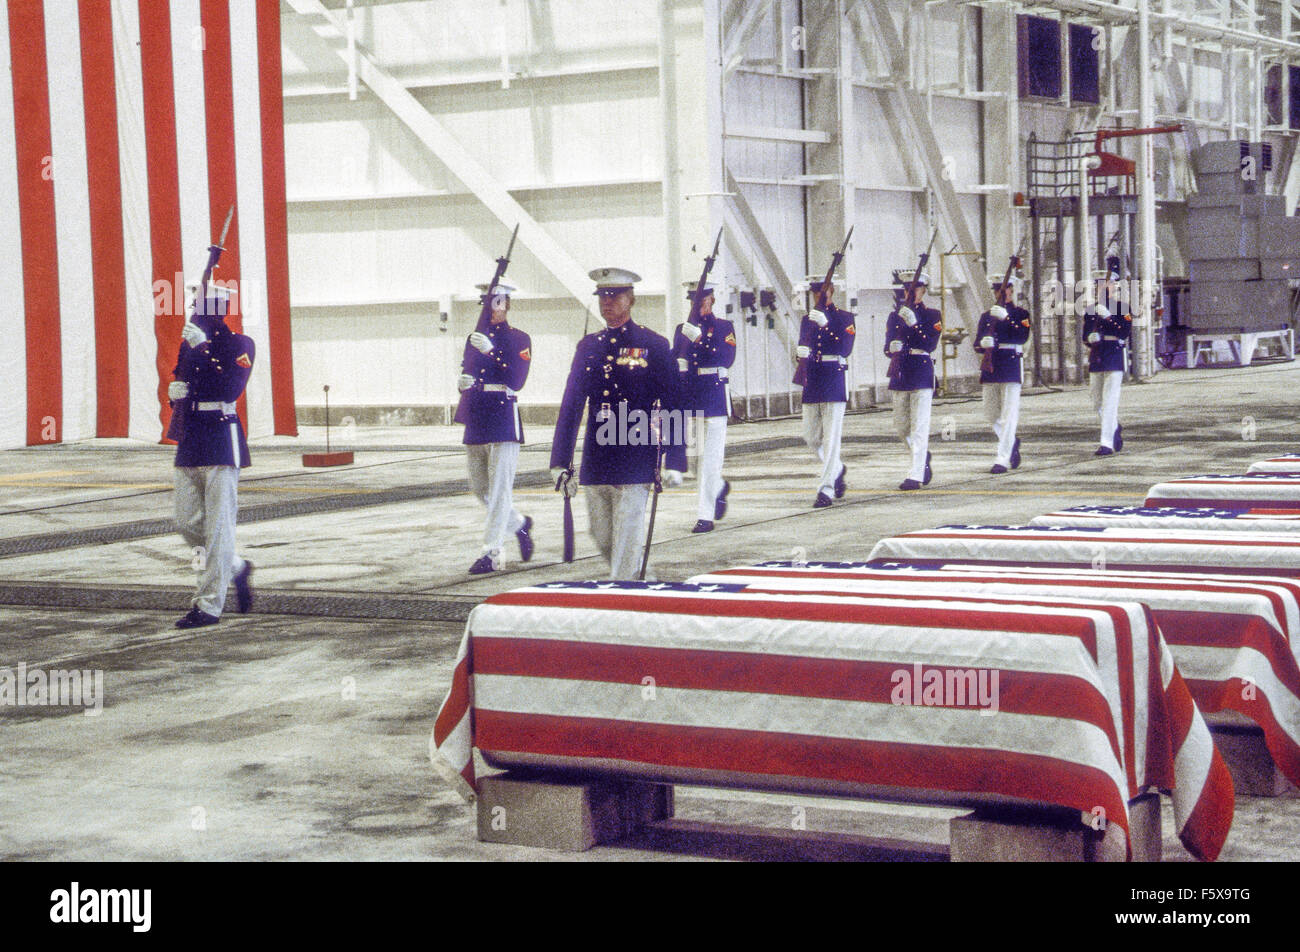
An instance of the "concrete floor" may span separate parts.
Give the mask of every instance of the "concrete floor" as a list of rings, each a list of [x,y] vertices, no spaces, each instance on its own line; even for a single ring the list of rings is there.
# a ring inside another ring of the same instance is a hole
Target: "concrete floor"
[[[458,427],[335,430],[334,446],[357,449],[355,466],[305,471],[299,455],[323,444],[323,432],[256,441],[241,486],[240,548],[257,566],[258,610],[190,634],[170,627],[187,604],[190,554],[170,529],[170,450],[115,440],[0,452],[0,667],[103,669],[105,709],[95,718],[69,708],[0,708],[0,859],[585,859],[743,858],[946,859],[949,810],[678,788],[678,821],[649,840],[573,855],[477,843],[470,808],[429,768],[427,742],[469,607],[487,594],[543,580],[600,577],[605,569],[585,531],[585,505],[577,499],[578,561],[560,563],[560,501],[546,485],[549,431],[534,426],[521,456],[516,505],[536,520],[537,555],[496,575],[471,579],[464,571],[477,555],[482,511],[465,489]],[[696,537],[694,481],[661,497],[651,570],[665,580],[769,558],[862,558],[883,535],[950,522],[1016,522],[1068,504],[1140,502],[1148,486],[1167,477],[1242,470],[1255,459],[1298,449],[1290,394],[1300,381],[1300,364],[1163,373],[1151,384],[1125,387],[1121,408],[1126,450],[1108,459],[1094,458],[1097,426],[1086,389],[1025,395],[1021,419],[1024,465],[1011,475],[989,476],[993,446],[978,400],[937,401],[933,416],[934,483],[921,493],[896,493],[906,462],[887,410],[850,414],[844,428],[849,494],[828,510],[811,511],[818,466],[801,442],[798,420],[736,425],[730,431],[726,475],[733,485],[730,513],[713,533]],[[1300,801],[1240,797],[1224,860],[1300,859]],[[1166,860],[1186,860],[1166,801],[1163,828]],[[807,832],[790,831],[795,806],[806,808]]]

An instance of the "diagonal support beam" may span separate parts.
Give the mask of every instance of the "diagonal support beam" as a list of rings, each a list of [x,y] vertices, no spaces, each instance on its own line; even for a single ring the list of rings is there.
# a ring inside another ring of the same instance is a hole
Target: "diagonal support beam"
[[[724,80],[743,62],[745,51],[757,30],[763,24],[772,5],[772,0],[749,0],[740,13],[740,22],[726,31],[723,48]]]
[[[586,306],[592,288],[586,273],[569,254],[448,131],[401,83],[377,63],[369,50],[357,44],[355,56],[358,76],[376,95],[508,230],[519,225],[519,240],[548,272],[580,303]],[[345,64],[350,64],[346,27],[318,0],[285,0],[300,15],[312,18],[311,29]]]
[[[870,0],[856,0],[846,12],[855,39],[864,56],[868,56],[874,37],[888,67],[893,85],[882,93],[881,100],[884,113],[905,160],[910,157],[920,178],[931,190],[941,231],[945,234],[944,247],[955,244],[959,250],[975,250],[979,248],[963,212],[954,185],[944,173],[942,152],[929,119],[923,98],[907,84],[907,61],[903,46],[887,7]],[[964,284],[956,293],[956,302],[963,319],[973,334],[980,314],[994,304],[985,269],[975,267],[976,258],[958,255],[955,260],[958,276]]]
[[[793,283],[767,238],[731,171],[726,169],[725,187],[728,194],[726,209],[732,228],[728,229],[727,236],[733,252],[746,248],[752,249],[756,261],[748,261],[744,255],[737,255],[737,262],[750,280],[757,286],[768,284],[758,280],[757,272],[761,268],[774,290],[779,312],[792,316],[790,320],[777,322],[776,330],[783,343],[793,351],[798,342],[798,333],[791,327],[794,313],[792,295]],[[733,230],[738,241],[731,241]]]

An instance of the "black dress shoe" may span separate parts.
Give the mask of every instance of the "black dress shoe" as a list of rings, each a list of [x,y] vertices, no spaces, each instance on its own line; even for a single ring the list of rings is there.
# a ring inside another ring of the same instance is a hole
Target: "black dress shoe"
[[[813,504],[813,508],[821,508],[830,507],[832,504],[832,499],[823,492],[819,492]]]
[[[724,485],[717,497],[715,501],[715,520],[720,521],[725,515],[727,511],[727,502],[726,500],[730,490],[730,483],[724,480]],[[707,523],[707,520],[701,520],[700,524]],[[697,529],[693,531],[709,531]],[[710,530],[713,526],[709,524]]]
[[[496,570],[491,554],[484,554],[469,568],[469,574],[477,575],[490,573]]]
[[[928,485],[931,481],[932,477],[931,460],[931,453],[927,451],[926,461],[922,485]]]
[[[999,464],[995,464],[990,468],[990,473],[995,475],[1008,473],[1008,468]]]
[[[1021,443],[1020,439],[1016,438],[1010,458],[1010,465],[1011,469],[1015,469],[1019,467],[1021,463],[1020,447]]]
[[[898,488],[903,491],[910,491],[920,489],[924,485],[914,479],[908,478],[901,483]]]
[[[714,524],[712,521],[704,520],[698,520],[692,529],[692,533],[704,533],[712,531],[714,528]]]
[[[1109,447],[1101,446],[1096,450],[1094,455],[1099,456],[1099,457],[1112,455],[1115,451]]]
[[[193,607],[187,614],[175,622],[175,627],[179,629],[188,629],[216,625],[220,620],[218,616],[213,616]]]
[[[254,598],[254,593],[251,583],[251,577],[254,567],[252,562],[245,559],[245,568],[232,579],[236,590],[237,604],[238,613],[248,613],[252,606]]]
[[[533,521],[530,516],[525,516],[523,524],[520,529],[515,532],[520,550],[521,561],[526,562],[530,561],[534,550],[534,544],[530,533],[533,525]]]
[[[1114,449],[1116,452],[1121,451],[1123,447],[1122,426],[1117,424],[1114,441]]]
[[[843,464],[841,470],[834,484],[834,494],[835,498],[841,498],[845,495],[847,488],[846,480],[847,466]]]

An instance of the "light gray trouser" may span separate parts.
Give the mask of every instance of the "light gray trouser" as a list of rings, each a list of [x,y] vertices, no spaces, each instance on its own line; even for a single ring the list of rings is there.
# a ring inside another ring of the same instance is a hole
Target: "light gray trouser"
[[[518,531],[524,525],[524,517],[513,507],[512,494],[520,448],[518,441],[485,444],[467,445],[468,479],[471,491],[487,508],[483,553],[503,557],[503,548],[508,535]]]
[[[1118,408],[1123,376],[1122,370],[1090,373],[1090,388],[1094,406],[1100,417],[1101,422],[1100,445],[1113,449],[1115,432],[1118,424]]]
[[[1009,468],[1012,453],[1015,443],[1022,383],[987,383],[982,385],[984,411],[987,420],[991,425],[998,442],[995,463]]]
[[[834,485],[842,470],[841,448],[843,421],[846,405],[843,401],[823,403],[805,403],[802,407],[805,441],[823,465],[818,491],[828,496],[833,495]]]
[[[893,415],[897,432],[911,453],[911,466],[908,477],[919,482],[923,482],[930,432],[931,410],[933,393],[932,388],[907,391],[892,391]]]
[[[174,507],[178,530],[187,543],[195,550],[195,566],[198,573],[198,586],[191,605],[212,616],[221,617],[230,581],[247,563],[235,553],[235,532],[238,507],[237,490],[240,469],[235,466],[174,467]]]
[[[696,417],[699,491],[697,519],[714,521],[716,499],[722,490],[724,481],[722,475],[728,420],[722,416]]]
[[[589,485],[585,486],[591,534],[600,552],[611,564],[610,580],[635,580],[639,575],[646,534],[646,507],[651,489],[651,484],[631,484],[627,485]]]

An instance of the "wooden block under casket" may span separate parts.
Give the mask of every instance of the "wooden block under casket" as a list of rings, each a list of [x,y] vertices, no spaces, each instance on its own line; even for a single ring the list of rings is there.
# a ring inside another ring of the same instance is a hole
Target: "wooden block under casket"
[[[1214,742],[1231,774],[1235,793],[1244,796],[1300,798],[1300,791],[1277,767],[1266,746],[1262,729],[1231,711],[1206,715]]]
[[[1122,826],[1098,821],[1099,828],[1084,823],[1080,812],[991,808],[983,808],[950,820],[950,858],[952,862],[1079,862],[1124,861],[1127,857]],[[1161,858],[1160,803],[1158,794],[1145,794],[1129,804],[1130,841],[1133,861],[1157,861]]]

